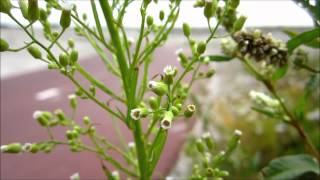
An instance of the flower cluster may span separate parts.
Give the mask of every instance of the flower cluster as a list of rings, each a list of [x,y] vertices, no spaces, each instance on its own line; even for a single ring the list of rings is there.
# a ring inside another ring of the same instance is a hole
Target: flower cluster
[[[284,42],[280,40],[274,38],[271,34],[263,35],[260,30],[256,30],[252,32],[241,31],[234,33],[232,37],[237,44],[238,52],[241,57],[247,57],[258,62],[263,62],[269,65],[273,65],[277,67],[281,67],[287,64],[288,58],[288,54],[286,46]]]
[[[196,142],[196,147],[199,153],[201,153],[203,158],[201,160],[200,164],[195,164],[193,168],[193,172],[191,178],[195,180],[198,179],[217,178],[221,178],[229,175],[229,172],[219,169],[218,166],[224,161],[233,153],[237,146],[240,142],[240,138],[242,134],[243,133],[239,130],[235,130],[233,136],[229,140],[227,145],[227,149],[221,151],[216,154],[215,152],[217,148],[214,140],[212,136],[209,132],[204,133],[201,138],[197,139]]]

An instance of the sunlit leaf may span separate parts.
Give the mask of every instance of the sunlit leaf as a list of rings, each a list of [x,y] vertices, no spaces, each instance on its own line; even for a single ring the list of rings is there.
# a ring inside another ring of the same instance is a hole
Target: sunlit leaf
[[[308,43],[317,38],[318,39],[320,36],[320,28],[315,28],[315,29],[308,31],[302,33],[289,40],[287,43],[288,52],[291,53],[292,53],[294,49],[300,46],[300,45]],[[318,46],[316,47],[319,47],[320,42],[317,40],[318,41]]]

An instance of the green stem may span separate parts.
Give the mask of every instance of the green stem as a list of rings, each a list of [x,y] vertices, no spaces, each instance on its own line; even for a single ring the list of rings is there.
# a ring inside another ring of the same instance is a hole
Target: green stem
[[[96,7],[95,2],[95,0],[90,0],[91,4],[92,10],[94,17],[97,29],[99,33],[100,37],[100,39],[104,41],[105,37],[104,39],[104,36],[100,22]]]
[[[52,42],[47,49],[50,50],[53,46],[55,44],[65,31],[67,29],[63,28],[61,32],[59,34]]]
[[[22,47],[14,49],[9,49],[6,51],[16,52],[20,51],[26,48],[27,48],[35,42],[31,42],[27,44]]]

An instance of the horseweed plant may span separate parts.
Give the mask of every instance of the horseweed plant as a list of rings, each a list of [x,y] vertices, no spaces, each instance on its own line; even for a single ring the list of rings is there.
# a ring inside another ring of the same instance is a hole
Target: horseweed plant
[[[48,69],[56,71],[71,81],[76,87],[75,93],[69,96],[70,106],[75,113],[78,106],[77,99],[91,100],[98,106],[108,112],[110,116],[124,123],[133,134],[134,141],[128,144],[127,151],[112,144],[95,130],[95,125],[88,116],[83,117],[83,127],[74,117],[74,113],[70,116],[60,109],[53,112],[43,111],[35,111],[33,116],[41,126],[47,129],[49,136],[49,140],[35,143],[14,143],[1,146],[1,153],[16,153],[25,152],[34,153],[43,152],[50,153],[57,145],[67,145],[72,152],[88,151],[96,154],[100,157],[102,169],[108,179],[119,179],[119,170],[126,176],[142,179],[150,179],[158,162],[167,138],[168,132],[178,117],[190,118],[197,109],[194,104],[186,104],[187,96],[191,87],[196,80],[203,78],[211,78],[214,74],[214,70],[210,69],[204,73],[199,72],[201,65],[208,65],[210,58],[204,54],[210,41],[217,38],[216,32],[220,24],[228,24],[230,32],[241,30],[245,20],[244,16],[237,18],[236,9],[239,4],[239,0],[228,0],[218,6],[218,0],[197,0],[194,6],[198,8],[202,8],[209,25],[210,36],[203,41],[198,42],[191,37],[191,29],[187,23],[183,23],[183,33],[190,45],[191,55],[187,56],[183,51],[176,51],[183,72],[178,73],[178,68],[170,65],[165,67],[159,79],[155,75],[148,83],[148,69],[153,60],[153,52],[165,43],[179,16],[181,0],[171,0],[167,2],[170,10],[166,15],[162,9],[159,13],[160,24],[156,24],[152,16],[148,16],[148,8],[151,3],[157,4],[157,0],[143,0],[139,9],[141,21],[138,37],[136,42],[129,38],[123,25],[123,20],[127,9],[134,0],[114,1],[102,0],[90,0],[92,12],[95,22],[95,27],[90,27],[86,13],[80,17],[75,4],[54,0],[46,0],[46,7],[39,7],[38,0],[19,0],[17,4],[8,0],[1,0],[1,12],[11,18],[27,35],[31,39],[23,47],[14,49],[5,40],[1,39],[1,51],[17,52],[26,49],[36,59],[48,64]],[[119,79],[123,92],[118,94],[106,86],[83,68],[78,62],[78,53],[75,42],[71,39],[67,40],[69,46],[65,47],[58,41],[69,28],[72,22],[74,30],[78,36],[85,37],[96,51],[111,74]],[[228,157],[239,142],[240,132],[236,131],[228,146],[228,150],[215,156],[211,154],[214,145],[210,145],[210,136],[205,135],[204,139],[211,153],[206,152],[202,142],[198,142],[197,146],[201,154],[205,157],[206,165],[206,173],[202,174],[202,170],[195,168],[194,178],[199,179],[203,177],[219,177],[226,176],[228,172],[217,169],[219,162]],[[96,91],[101,91],[113,99],[125,105],[126,113],[118,109],[113,109],[96,97]],[[53,31],[49,18],[52,9],[60,11],[60,31]],[[68,128],[65,141],[55,139],[51,131],[55,126],[64,126]],[[48,42],[42,42],[35,35],[32,28],[35,23],[40,23],[43,28],[43,34]],[[118,153],[126,160],[127,164],[123,165],[107,153],[108,149]],[[12,13],[12,9],[18,9],[28,23],[24,24],[16,18],[18,12]],[[92,84],[88,87],[84,86],[76,77],[78,73]],[[147,119],[148,127],[145,133],[142,127],[142,119]],[[85,144],[81,139],[85,136],[91,140],[92,145]],[[117,171],[111,172],[104,163],[110,163]],[[108,33],[101,26],[102,19],[106,21]],[[183,82],[188,73],[192,77],[189,83]],[[215,26],[211,28],[213,16],[218,18]],[[60,50],[60,54],[56,54],[51,51],[54,46]],[[99,16],[97,1],[103,13],[103,17]],[[70,179],[79,179],[79,173],[72,175]],[[112,59],[106,55],[105,49],[112,55]],[[148,91],[153,92],[154,96],[147,96]]]

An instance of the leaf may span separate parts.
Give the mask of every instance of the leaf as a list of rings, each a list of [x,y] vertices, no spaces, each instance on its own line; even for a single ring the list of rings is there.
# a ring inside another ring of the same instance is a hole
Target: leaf
[[[266,179],[275,180],[289,180],[296,179],[302,176],[307,174],[310,175],[310,173],[315,176],[320,174],[319,165],[316,161],[315,158],[309,155],[303,154],[299,154],[301,155],[293,155],[285,156],[272,160],[267,167],[263,168],[262,171],[263,174]]]
[[[162,129],[160,129],[152,145],[150,150],[151,162],[149,168],[149,173],[152,173],[157,164],[157,163],[160,158],[161,153],[165,144],[167,137],[167,131]]]
[[[208,57],[210,61],[218,62],[222,62],[231,61],[233,58],[234,60],[234,57],[221,55],[211,55],[203,57],[202,57],[201,61],[202,60],[207,57]]]
[[[316,28],[310,31],[307,31],[300,34],[289,40],[287,43],[288,52],[291,54],[292,53],[294,49],[303,44],[304,44],[308,43],[317,38],[319,38],[320,34],[320,28]],[[317,48],[319,46],[318,44]],[[319,42],[318,43],[319,45]]]
[[[257,107],[251,107],[251,109],[267,116],[272,118],[276,116],[275,113],[269,110]]]
[[[316,38],[311,41],[307,43],[304,43],[304,45],[305,45],[312,48],[319,48],[320,46],[320,41]],[[290,37],[293,38],[297,36],[298,34],[298,32],[292,31],[288,29],[285,29],[282,31]]]
[[[286,72],[287,74],[288,68],[288,64],[286,64],[286,65],[280,68],[278,68],[272,76],[272,80],[275,80],[273,81],[280,79],[284,76],[285,76]]]

